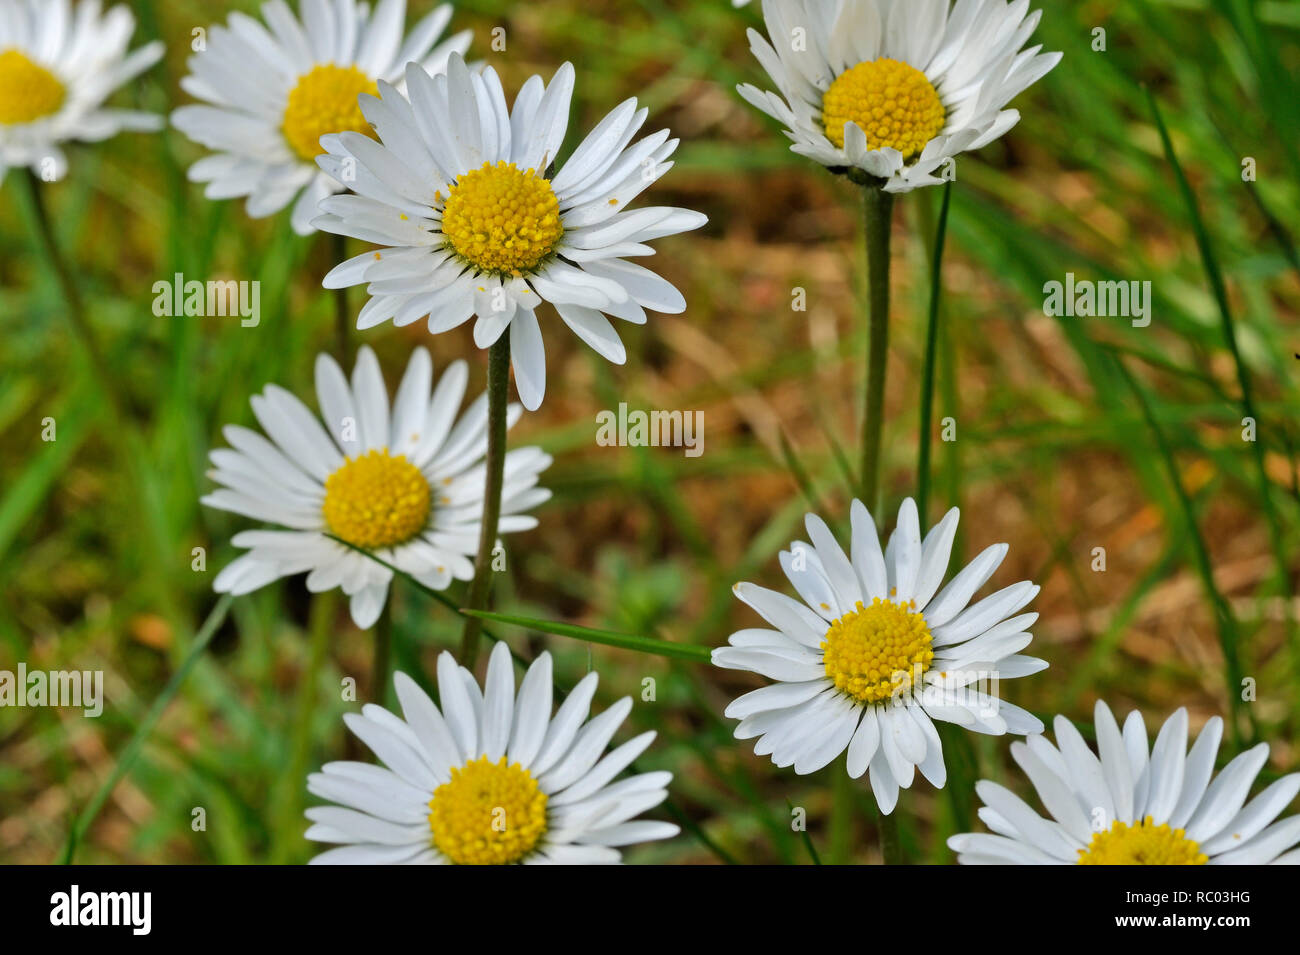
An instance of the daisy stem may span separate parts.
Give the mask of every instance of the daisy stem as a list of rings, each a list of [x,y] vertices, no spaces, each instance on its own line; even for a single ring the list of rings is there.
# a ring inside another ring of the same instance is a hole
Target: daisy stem
[[[880,188],[871,185],[864,187],[864,223],[868,271],[868,323],[869,335],[862,445],[861,499],[872,513],[879,512],[880,464],[889,337],[890,261],[894,196]],[[903,863],[899,842],[897,821],[893,816],[882,814],[878,825],[884,864],[894,865]],[[851,798],[851,794],[837,788],[834,794],[836,813],[846,811],[844,801]]]
[[[852,853],[854,798],[854,782],[848,774],[845,760],[839,758],[834,764],[832,788],[832,805],[829,828],[830,854],[831,865],[845,865],[849,863]]]
[[[489,350],[488,373],[488,442],[482,524],[474,578],[469,588],[465,603],[466,610],[482,610],[486,608],[493,573],[492,562],[499,521],[507,444],[506,440],[510,359],[509,333],[504,333]],[[477,659],[483,623],[481,619],[471,616],[466,619],[462,640],[461,663],[472,671]]]
[[[917,505],[922,525],[926,525],[931,477],[932,423],[942,285],[942,266],[951,196],[951,180],[944,187],[941,207],[935,234],[931,264],[931,284],[925,356],[920,406],[919,444],[917,478]]]
[[[868,280],[868,317],[869,339],[867,359],[867,374],[862,442],[861,499],[874,514],[877,510],[880,480],[880,462],[889,335],[890,267],[890,253],[893,195],[876,186],[865,186],[864,191],[864,222],[867,250]]]
[[[900,865],[905,864],[900,841],[898,819],[894,813],[888,814],[880,814],[878,829],[883,861],[887,865]]]
[[[386,601],[374,626],[374,652],[372,677],[373,685],[372,692],[379,705],[386,705],[388,692],[393,623],[392,622],[392,603],[395,596],[390,592],[388,600]]]
[[[353,360],[352,337],[352,318],[348,301],[348,288],[342,287],[334,290],[335,314],[335,326],[337,357],[343,368],[349,368]],[[341,263],[347,259],[347,239],[344,235],[331,234],[332,259],[337,263]]]

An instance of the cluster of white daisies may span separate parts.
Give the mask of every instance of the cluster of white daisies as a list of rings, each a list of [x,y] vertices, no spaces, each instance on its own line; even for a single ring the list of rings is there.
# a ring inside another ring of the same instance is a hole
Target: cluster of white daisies
[[[332,232],[372,246],[328,273],[326,288],[367,287],[357,328],[425,322],[434,335],[472,320],[475,344],[486,349],[508,333],[519,399],[508,422],[541,405],[547,376],[539,310],[544,304],[601,356],[621,364],[627,355],[611,318],[635,324],[687,307],[676,287],[634,260],[654,254],[651,241],[700,228],[706,217],[692,210],[632,204],[669,169],[677,143],[665,129],[637,139],[649,113],[632,98],[611,110],[560,164],[576,74],[567,63],[548,81],[533,75],[509,102],[495,69],[465,62],[469,31],[443,38],[453,12],[444,4],[407,30],[405,0],[303,0],[297,15],[284,0],[268,0],[259,19],[236,12],[197,41],[182,88],[200,102],[174,111],[172,124],[211,152],[189,169],[211,199],[244,198],[249,216],[289,212],[296,232]],[[1037,586],[1025,580],[975,600],[1008,553],[997,543],[948,580],[957,511],[923,534],[915,503],[906,500],[884,548],[866,506],[853,502],[848,553],[815,515],[779,561],[799,599],[744,583],[735,591],[768,625],[734,632],[713,663],[775,681],[736,698],[725,711],[758,754],[804,775],[843,757],[849,777],[866,776],[882,812],[890,813],[918,772],[938,788],[947,780],[936,720],[985,734],[1026,736],[1010,748],[1051,818],[992,781],[978,784],[986,832],[951,838],[962,863],[1297,863],[1300,817],[1273,822],[1300,790],[1300,773],[1283,777],[1246,802],[1269,751],[1263,743],[1213,772],[1223,724],[1213,718],[1188,750],[1185,711],[1166,721],[1152,746],[1136,712],[1120,728],[1104,703],[1096,706],[1096,752],[1067,719],[1056,717],[1054,746],[1038,717],[998,698],[999,680],[1033,675],[1047,664],[1027,654]],[[402,716],[372,704],[344,720],[382,763],[330,762],[308,784],[328,804],[309,810],[311,839],[335,845],[317,863],[616,863],[619,846],[674,836],[677,826],[635,818],[666,799],[669,772],[622,773],[652,742],[651,732],[604,752],[633,705],[625,698],[588,720],[598,678],[590,673],[559,702],[547,653],[528,666],[517,688],[510,649],[496,644],[482,685],[446,652],[437,661],[437,705],[414,678],[395,675]],[[350,376],[326,355],[315,362],[317,412],[274,384],[251,400],[261,430],[227,427],[228,448],[213,450],[209,505],[272,525],[233,537],[246,552],[217,576],[217,590],[242,595],[287,575],[305,574],[310,591],[343,589],[359,627],[378,620],[395,572],[438,590],[471,577],[486,502],[487,396],[464,405],[469,370],[462,360],[436,374],[428,351],[416,349],[391,401],[374,353],[363,348]],[[954,158],[1003,136],[1019,118],[1008,102],[1055,67],[1061,55],[1026,45],[1040,17],[1022,0],[762,0],[768,36],[750,31],[752,48],[778,92],[740,86],[743,98],[784,125],[794,151],[868,186],[896,193],[940,182]],[[159,42],[128,53],[132,16],[87,0],[0,0],[0,172],[26,165],[47,181],[64,175],[62,143],[160,127],[157,115],[104,107],[107,97],[162,57]],[[530,446],[507,454],[499,530],[531,529],[549,456]]]

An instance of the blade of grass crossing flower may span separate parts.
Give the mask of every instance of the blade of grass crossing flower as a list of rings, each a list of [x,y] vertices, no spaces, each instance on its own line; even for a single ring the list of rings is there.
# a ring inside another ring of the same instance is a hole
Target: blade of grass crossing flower
[[[513,615],[462,608],[461,613],[468,617],[504,624],[517,626],[549,634],[568,637],[582,641],[671,658],[686,660],[699,663],[708,663],[711,659],[711,651],[708,647],[677,643],[646,637],[588,628],[574,625]]]
[[[423,583],[372,552],[327,533],[325,536],[390,570],[394,575],[404,580],[411,586],[426,596],[431,598],[458,615],[462,613],[460,603]],[[494,641],[500,639],[484,628],[480,635]]]

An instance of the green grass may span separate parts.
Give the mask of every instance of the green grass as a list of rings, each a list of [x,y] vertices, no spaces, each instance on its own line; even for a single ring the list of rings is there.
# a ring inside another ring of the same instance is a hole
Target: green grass
[[[929,516],[961,505],[960,559],[1005,539],[1012,553],[990,586],[1031,578],[1043,585],[1033,646],[1052,669],[1003,686],[1013,703],[1087,724],[1097,697],[1156,722],[1185,704],[1196,727],[1211,715],[1237,716],[1220,762],[1256,738],[1274,743],[1270,774],[1295,770],[1300,719],[1300,642],[1296,628],[1300,269],[1292,230],[1300,203],[1300,21],[1293,4],[1219,0],[1121,3],[1046,1],[1036,41],[1066,52],[1063,64],[1015,103],[1024,119],[1005,139],[960,162],[945,220],[938,189],[899,201],[882,484],[887,513],[918,488],[918,459],[926,463]],[[0,667],[103,668],[108,702],[98,721],[55,710],[0,709],[0,861],[165,862],[304,862],[305,773],[334,758],[362,758],[340,715],[383,693],[372,681],[373,638],[350,625],[341,600],[311,598],[297,579],[224,605],[210,589],[245,521],[198,506],[222,424],[252,422],[248,396],[275,381],[310,401],[313,355],[334,348],[334,304],[318,283],[335,258],[329,241],[294,237],[285,217],[251,222],[238,202],[209,203],[184,173],[202,151],[171,130],[70,149],[70,178],[42,191],[85,309],[75,316],[31,231],[33,210],[12,171],[0,191]],[[785,587],[776,559],[812,502],[844,534],[862,409],[862,253],[855,191],[788,152],[778,129],[734,95],[736,81],[764,82],[743,35],[757,13],[717,2],[655,0],[598,7],[569,0],[461,2],[455,23],[475,27],[475,50],[500,68],[508,90],[570,58],[579,72],[571,135],[632,94],[683,139],[676,166],[647,199],[706,211],[707,230],[659,243],[656,265],[687,294],[688,313],[627,331],[628,365],[610,367],[547,318],[548,400],[511,435],[555,454],[539,530],[512,539],[488,629],[526,660],[549,648],[561,686],[599,669],[598,707],[630,693],[637,704],[621,734],[659,730],[638,768],[674,770],[671,807],[683,836],[627,853],[642,863],[877,861],[877,814],[864,780],[847,789],[835,814],[831,769],[803,778],[754,757],[721,714],[728,700],[759,683],[695,660],[756,619],[730,592],[738,579]],[[973,826],[975,778],[1026,788],[1003,740],[944,733],[951,780],[942,794],[920,781],[901,797],[900,844],[914,861],[951,862],[945,837]],[[168,58],[119,99],[161,113],[179,104],[191,28],[214,21],[216,7],[256,12],[257,3],[136,2],[137,40],[166,39]],[[433,595],[401,580],[393,588],[392,663],[428,687],[436,653],[459,645],[461,589]],[[626,400],[631,407],[704,411],[705,455],[595,446],[595,413]],[[261,281],[263,323],[154,317],[151,286],[176,274]],[[1153,324],[1044,316],[1043,284],[1066,276],[1152,282]],[[395,377],[413,346],[428,343],[438,366],[466,356],[481,390],[487,358],[458,333],[431,340],[416,329],[360,332]],[[692,656],[674,660],[639,652],[627,636]],[[489,30],[507,27],[507,52],[489,52]],[[922,453],[922,390],[934,396]],[[790,310],[793,288],[807,290],[808,311]],[[1242,441],[1242,418],[1256,418],[1257,441]],[[807,832],[791,829],[792,809],[806,810]],[[1094,547],[1106,548],[1106,572],[1092,570]],[[1106,29],[1107,52],[1092,50],[1095,27]],[[206,831],[190,828],[194,808],[206,809]],[[357,681],[357,703],[340,696],[346,678]],[[56,420],[57,440],[42,441],[43,419]],[[1240,680],[1254,680],[1257,699],[1241,699]],[[81,324],[99,344],[98,372]],[[944,230],[942,274],[931,269]],[[939,436],[950,417],[958,440]]]

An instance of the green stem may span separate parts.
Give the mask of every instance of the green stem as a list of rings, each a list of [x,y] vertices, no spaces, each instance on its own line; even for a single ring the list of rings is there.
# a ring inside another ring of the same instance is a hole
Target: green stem
[[[861,499],[873,513],[877,512],[880,483],[880,459],[884,412],[885,386],[889,340],[890,254],[893,196],[877,186],[864,186],[864,222],[867,250],[868,280],[868,333],[867,374],[862,440]]]
[[[861,500],[873,514],[879,513],[880,465],[889,336],[890,266],[890,248],[892,228],[893,196],[877,186],[867,185],[864,189],[864,219],[868,272],[868,347],[862,446]],[[884,860],[888,865],[902,862],[899,852],[896,821],[882,815],[880,831]],[[835,786],[833,819],[850,811],[851,788]]]
[[[349,305],[347,288],[334,289],[335,317],[335,329],[337,357],[345,371],[351,367],[353,360],[353,351],[352,334],[353,320]],[[346,236],[331,233],[331,256],[337,265],[348,258]]]
[[[392,614],[393,589],[391,585],[388,598],[373,629],[374,649],[372,676],[372,693],[377,703],[384,706],[387,701],[393,629]]]
[[[833,865],[847,865],[851,859],[854,800],[854,781],[849,777],[845,759],[838,759],[832,766],[832,807],[829,830],[831,848],[829,862]]]
[[[493,576],[492,562],[499,521],[507,444],[506,440],[510,357],[509,335],[505,332],[489,350],[488,377],[488,444],[482,524],[474,578],[469,588],[464,607],[470,610],[485,610]],[[472,671],[477,660],[482,626],[481,619],[471,616],[466,619],[462,640],[461,663]]]
[[[898,820],[896,814],[881,814],[878,825],[880,841],[884,865],[900,865],[904,863],[899,832]]]
[[[936,371],[942,285],[942,266],[951,196],[951,181],[945,184],[932,255],[930,299],[920,409],[918,466],[917,471],[917,504],[922,526],[926,525],[931,472],[932,426],[935,375]]]

